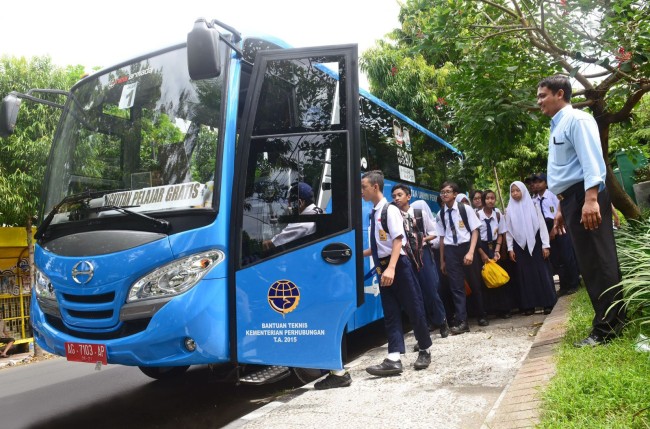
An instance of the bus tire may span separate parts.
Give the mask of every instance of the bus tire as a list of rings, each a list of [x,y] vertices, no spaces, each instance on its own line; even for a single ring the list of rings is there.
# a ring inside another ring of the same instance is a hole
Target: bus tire
[[[174,378],[179,376],[185,373],[189,367],[189,365],[184,366],[180,366],[158,367],[151,367],[139,366],[139,369],[146,375],[157,380],[165,380]]]
[[[319,369],[301,368],[291,368],[296,378],[303,384],[307,384],[319,378],[323,375],[323,371]]]

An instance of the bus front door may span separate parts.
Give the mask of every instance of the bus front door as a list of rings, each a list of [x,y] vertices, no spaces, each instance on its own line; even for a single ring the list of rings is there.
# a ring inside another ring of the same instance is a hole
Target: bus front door
[[[342,368],[341,343],[347,322],[363,298],[359,147],[358,70],[356,45],[331,47],[262,51],[257,53],[246,97],[239,143],[233,217],[232,243],[236,243],[235,282],[230,285],[235,317],[230,319],[237,327],[231,331],[232,358],[241,363],[329,369]]]

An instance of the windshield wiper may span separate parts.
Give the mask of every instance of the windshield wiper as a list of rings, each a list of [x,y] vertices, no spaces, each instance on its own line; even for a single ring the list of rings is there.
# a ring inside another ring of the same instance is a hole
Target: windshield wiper
[[[54,217],[59,211],[64,204],[76,203],[88,199],[97,198],[109,192],[116,192],[114,191],[95,191],[87,190],[80,193],[70,195],[63,198],[50,212],[43,222],[38,228],[34,236],[37,240],[41,238],[44,234]]]
[[[118,206],[112,205],[105,205],[107,206],[102,206],[95,209],[97,212],[111,210],[118,211],[125,214],[147,220],[150,223],[156,226],[159,231],[165,233],[169,231],[171,225],[168,221],[161,219],[155,218],[138,212],[132,211],[126,208]]]

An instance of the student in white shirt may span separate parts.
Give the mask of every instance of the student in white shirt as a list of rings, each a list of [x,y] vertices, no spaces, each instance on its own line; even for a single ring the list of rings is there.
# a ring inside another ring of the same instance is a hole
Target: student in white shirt
[[[478,252],[482,262],[484,264],[491,260],[501,264],[501,251],[506,249],[505,233],[506,229],[505,216],[495,207],[496,199],[496,194],[491,190],[485,190],[482,194],[482,209],[476,211],[479,220],[481,224],[480,229],[480,238],[478,246]],[[514,306],[512,286],[510,283],[495,289],[484,288],[484,292],[485,304],[489,312],[495,313],[501,317],[506,319],[511,317],[511,311]]]
[[[388,342],[388,355],[383,362],[366,368],[367,373],[377,376],[387,376],[400,374],[403,370],[399,354],[405,353],[405,347],[402,323],[402,309],[405,309],[409,317],[419,349],[418,357],[414,364],[416,370],[428,368],[431,360],[429,349],[432,344],[428,329],[420,287],[410,261],[403,250],[406,238],[403,225],[403,219],[399,209],[392,205],[387,208],[387,221],[388,231],[383,230],[380,216],[384,205],[389,203],[383,195],[384,179],[382,172],[375,170],[364,173],[362,177],[362,198],[373,203],[370,221],[370,248],[364,250],[364,256],[372,257],[380,282],[380,293]]]
[[[542,213],[549,233],[551,250],[550,261],[560,280],[560,288],[558,292],[558,296],[569,295],[576,292],[579,285],[579,271],[572,243],[569,235],[563,234],[556,234],[554,227],[554,219],[559,207],[560,203],[556,195],[547,189],[547,177],[545,173],[537,173],[532,176],[535,194],[534,201]]]
[[[423,265],[421,269],[416,272],[421,289],[428,321],[434,327],[440,330],[441,337],[445,338],[450,334],[443,303],[439,295],[440,281],[436,264],[433,257],[429,242],[435,237],[435,223],[429,207],[425,202],[421,200],[410,203],[411,196],[411,188],[404,184],[397,184],[392,189],[392,196],[394,202],[402,212],[402,216],[410,216],[418,228],[415,210],[419,210],[421,217],[423,239],[421,257]]]
[[[456,201],[459,191],[458,184],[451,182],[444,182],[441,188],[440,194],[443,204],[437,218],[436,225],[438,236],[441,237],[440,244],[440,259],[441,271],[448,276],[449,286],[454,304],[454,311],[455,325],[450,328],[451,335],[461,334],[470,330],[467,320],[467,305],[465,291],[465,278],[472,290],[477,289],[481,286],[481,278],[472,266],[475,256],[476,247],[479,235],[479,222],[473,209],[467,206],[462,207],[466,214],[468,226],[465,222],[464,217],[460,212],[462,203]]]

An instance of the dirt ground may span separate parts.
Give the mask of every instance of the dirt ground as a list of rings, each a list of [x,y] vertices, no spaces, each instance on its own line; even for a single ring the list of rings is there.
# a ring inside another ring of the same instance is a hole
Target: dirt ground
[[[407,353],[401,357],[405,370],[400,376],[381,378],[372,376],[364,370],[367,366],[379,363],[386,357],[387,349],[385,345],[369,351],[347,366],[354,382],[350,387],[316,392],[310,385],[293,397],[285,398],[281,406],[266,407],[246,421],[245,428],[332,428],[336,427],[357,428],[377,427],[469,429],[480,428],[490,410],[503,390],[514,377],[532,344],[535,335],[545,317],[542,313],[531,316],[516,315],[509,319],[492,319],[489,327],[471,326],[472,332],[443,339],[433,332],[432,363],[428,369],[420,371],[412,369],[417,353],[411,351],[415,342],[411,332],[406,337]]]

